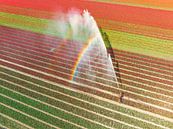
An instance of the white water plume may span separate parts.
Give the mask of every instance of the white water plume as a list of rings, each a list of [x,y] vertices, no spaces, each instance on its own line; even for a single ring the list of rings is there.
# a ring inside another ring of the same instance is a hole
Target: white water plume
[[[76,10],[72,10],[65,14],[63,13],[56,18],[56,22],[53,26],[58,37],[62,38],[60,39],[71,41],[71,42],[72,43],[67,46],[68,47],[74,52],[76,56],[74,62],[74,67],[72,67],[72,80],[81,83],[85,83],[87,79],[88,80],[92,81],[97,82],[96,84],[102,83],[110,85],[114,85],[117,83],[117,79],[112,62],[110,54],[107,53],[107,50],[96,22],[94,19],[87,10],[84,10],[82,14],[78,11]]]

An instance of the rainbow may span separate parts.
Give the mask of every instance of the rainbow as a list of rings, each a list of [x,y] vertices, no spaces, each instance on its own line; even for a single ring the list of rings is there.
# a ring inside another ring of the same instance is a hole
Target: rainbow
[[[78,54],[76,62],[74,63],[74,67],[72,68],[72,72],[70,78],[70,80],[74,80],[76,73],[77,75],[77,70],[78,66],[80,63],[80,62],[84,55],[85,54],[92,43],[92,40],[96,37],[94,36],[90,38],[89,38],[86,43],[86,45],[84,45],[82,49]]]

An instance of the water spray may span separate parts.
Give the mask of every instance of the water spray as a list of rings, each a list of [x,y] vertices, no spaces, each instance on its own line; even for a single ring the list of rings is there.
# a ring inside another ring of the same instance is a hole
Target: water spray
[[[80,78],[82,78],[90,80],[97,82],[99,82],[98,78],[102,78],[104,79],[105,74],[112,76],[108,79],[112,82],[116,82],[117,86],[118,85],[118,81],[115,72],[110,53],[107,52],[106,46],[96,22],[94,19],[87,10],[84,10],[83,13],[79,13],[81,12],[74,10],[70,10],[67,14],[59,15],[55,27],[57,32],[57,36],[63,39],[64,40],[68,40],[75,43],[78,43],[78,45],[74,45],[75,48],[72,48],[78,50],[77,56],[75,61],[74,66],[72,69],[71,78],[71,80],[75,81],[80,82]],[[104,65],[104,69],[99,67],[99,64]],[[101,73],[101,77],[98,75],[98,73]],[[110,84],[107,85],[111,85],[111,82]],[[53,48],[52,51],[54,50]]]

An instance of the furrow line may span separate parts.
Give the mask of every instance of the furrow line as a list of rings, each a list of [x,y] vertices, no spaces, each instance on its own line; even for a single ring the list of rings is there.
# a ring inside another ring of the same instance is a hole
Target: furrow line
[[[31,108],[40,112],[47,115],[52,117],[56,119],[58,119],[65,122],[73,125],[79,128],[87,129],[85,128],[84,127],[77,124],[71,122],[67,120],[65,120],[56,116],[53,115],[44,111],[29,105],[24,103],[12,98],[7,96],[0,93],[0,96],[2,96],[16,102],[21,104],[27,107]]]
[[[12,77],[18,79],[18,80],[22,80],[26,82],[34,85],[38,87],[45,88],[45,90],[49,91],[50,90],[50,91],[58,93],[72,98],[75,99],[79,100],[77,101],[82,101],[86,103],[91,104],[100,108],[103,108],[109,111],[123,115],[127,117],[131,117],[130,118],[141,120],[140,121],[148,123],[152,124],[154,124],[148,121],[144,120],[142,120],[142,119],[131,116],[128,115],[120,112],[117,112],[117,111],[106,108],[103,107],[89,102],[87,101],[81,100],[83,99],[78,99],[75,97],[62,93],[58,91],[56,91],[52,89],[53,90],[50,89],[36,84],[31,82],[29,82],[25,80],[15,77]],[[12,76],[7,74],[6,74],[8,76]]]
[[[27,114],[14,108],[0,102],[0,106],[1,105],[12,110],[24,115],[33,119],[46,125],[52,128],[58,129],[57,128],[57,127],[47,123],[41,120]]]
[[[171,110],[167,109],[164,108],[166,112],[171,112]],[[106,91],[103,92],[109,92],[107,93],[111,95],[113,93]],[[143,97],[142,96],[144,97],[145,96],[137,94],[139,96]],[[150,97],[146,97],[146,95],[145,98],[149,98],[152,99]],[[132,94],[136,94],[137,93],[133,93],[132,91]],[[124,92],[128,92],[123,90],[122,90]],[[153,97],[152,100],[154,100]],[[157,100],[160,101],[162,100]],[[8,62],[8,61],[7,60],[7,62]],[[35,70],[34,69],[34,71],[35,71]],[[83,85],[82,84],[82,86],[83,86]],[[92,89],[93,89],[93,88],[92,87]],[[130,92],[129,91],[129,93],[130,93]],[[114,95],[115,95],[115,94],[114,93]],[[150,103],[150,105],[151,105],[151,104]],[[163,107],[162,108],[163,110]]]
[[[59,87],[64,89],[79,93],[80,94],[84,95],[88,97],[91,97],[100,101],[106,102],[110,104],[116,105],[116,106],[120,106],[122,108],[131,109],[129,110],[135,111],[139,113],[145,114],[149,114],[150,116],[155,117],[160,119],[161,118],[172,123],[173,121],[173,120],[167,117],[161,116],[157,114],[151,113],[153,112],[148,112],[144,110],[142,110],[138,108],[122,104],[117,103],[116,101],[112,101],[112,100],[101,97],[94,94],[92,94],[82,91],[78,89],[76,89],[69,87],[64,87],[63,85],[59,84],[58,85]],[[39,80],[43,82],[49,84],[58,86],[57,85],[57,83],[47,80],[40,78],[37,77],[24,72],[18,71],[14,69],[4,66],[1,66],[1,67],[9,70],[19,74],[22,75],[27,76],[25,77],[29,78],[27,77],[32,78],[32,81],[36,79],[37,81]],[[103,105],[99,103],[97,103],[99,101],[94,101],[96,100],[92,101],[92,103],[97,104],[95,103],[99,104],[100,106],[111,108],[113,111],[113,107],[116,107],[114,105],[112,108],[112,106]],[[148,119],[144,118],[147,120],[151,120],[152,119]],[[75,95],[77,94],[72,94]],[[129,113],[128,111],[127,114]],[[141,116],[140,114],[139,116]],[[22,77],[23,79],[23,76]],[[88,102],[88,99],[87,100]]]
[[[72,106],[74,109],[74,107],[85,111],[89,113],[96,114],[94,115],[98,116],[114,121],[128,126],[132,126],[133,128],[133,125],[129,125],[129,124],[122,121],[117,120],[104,115],[96,113],[96,112],[86,109],[83,108],[78,106],[71,103],[66,102],[62,100],[56,98],[49,95],[43,94],[39,92],[35,91],[32,90],[17,84],[10,82],[9,82],[5,80],[7,82],[22,88],[35,93],[38,94],[43,95],[41,96],[45,96],[50,99],[61,102],[68,105]],[[77,99],[80,101],[85,101],[83,100]]]

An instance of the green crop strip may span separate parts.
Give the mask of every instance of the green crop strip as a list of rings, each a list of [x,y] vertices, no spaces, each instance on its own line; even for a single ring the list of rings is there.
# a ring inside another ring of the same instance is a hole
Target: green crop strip
[[[135,34],[131,34],[129,33],[116,31],[110,30],[105,30],[109,36],[109,38],[111,42],[113,48],[118,48],[116,49],[124,50],[141,54],[148,55],[156,57],[164,58],[168,59],[172,58],[173,52],[172,53],[173,45],[173,41],[167,40],[163,40],[155,38],[139,35]]]
[[[4,94],[19,101],[32,106],[39,109],[40,110],[47,112],[55,116],[58,116],[62,118],[78,124],[79,125],[81,125],[87,128],[97,128],[102,129],[103,127],[96,124],[94,124],[85,120],[81,118],[78,118],[70,114],[68,114],[60,110],[56,109],[53,107],[48,106],[37,101],[33,100],[29,98],[18,94],[8,90],[2,87],[1,86],[1,90],[0,93],[3,94]]]
[[[130,127],[111,120],[109,120],[106,118],[104,118],[100,116],[93,114],[83,110],[70,105],[63,102],[61,102],[62,100],[66,102],[71,103],[75,105],[77,105],[84,108],[88,108],[88,110],[92,110],[92,109],[94,110],[101,111],[97,109],[99,108],[94,107],[91,109],[87,107],[88,105],[85,103],[83,103],[84,105],[79,101],[75,100],[73,100],[65,96],[61,95],[60,94],[58,99],[57,97],[59,96],[55,96],[55,93],[51,93],[51,92],[48,94],[53,94],[52,97],[56,98],[56,100],[48,98],[48,97],[41,95],[38,94],[24,89],[18,87],[12,84],[10,84],[4,81],[0,81],[3,85],[4,86],[8,87],[9,88],[22,93],[30,96],[35,98],[39,100],[50,104],[63,109],[68,111],[85,117],[91,119],[95,121],[97,121],[108,126],[117,127],[117,126],[120,127],[125,126],[125,127],[130,129]],[[59,101],[60,99],[61,101]]]
[[[53,117],[41,112],[37,110],[24,105],[14,101],[1,95],[0,96],[1,96],[0,99],[1,102],[12,107],[28,114],[37,118],[41,120],[46,121],[46,122],[61,128],[72,129],[77,129],[78,127],[72,125],[66,122],[61,121],[63,120],[56,119]],[[3,90],[4,91],[2,88],[1,91]],[[45,109],[47,108],[45,107],[44,107]],[[38,106],[37,103],[36,105]],[[29,102],[29,99],[28,100]]]
[[[103,31],[104,31],[108,34],[112,47],[118,49],[128,51],[137,53],[147,55],[161,58],[172,59],[172,57],[173,41],[167,40],[163,40],[155,38],[139,35],[135,34],[131,34],[123,32],[115,31],[111,30],[107,30],[103,29]],[[0,25],[3,25],[15,28],[27,30],[40,33],[56,36],[60,36],[59,35],[56,30],[56,22],[52,20],[43,19],[25,16],[12,14],[0,12]]]
[[[0,25],[4,25],[5,26],[14,28],[19,29],[26,30],[38,33],[46,34],[55,36],[59,36],[58,32],[57,34],[56,25],[56,21],[44,19],[31,17],[27,16],[12,14],[1,12],[0,13]]]
[[[19,121],[32,127],[42,129],[50,128],[49,126],[45,125],[44,124],[34,120],[34,119],[31,118],[22,114],[11,109],[6,107],[6,106],[0,104],[0,112]],[[0,98],[1,99],[0,101],[3,102],[6,100],[1,97]]]
[[[22,125],[21,125],[18,123],[8,118],[5,115],[2,115],[0,114],[0,124],[2,124],[4,126],[10,129],[30,129]],[[2,126],[0,125],[0,126]],[[1,127],[0,127],[1,128]],[[3,129],[3,128],[2,129]],[[5,129],[5,128],[4,129]]]
[[[59,87],[51,84],[49,84],[40,80],[35,79],[28,76],[26,76],[22,74],[17,73],[6,69],[2,69],[2,67],[0,70],[14,76],[24,79],[46,87],[54,90],[59,91],[63,93],[68,94],[75,97],[94,103],[95,103],[102,106],[115,110],[120,111],[118,112],[123,112],[132,116],[138,117],[146,120],[151,121],[155,123],[159,123],[159,124],[167,127],[172,127],[173,125],[167,121],[165,121],[161,119],[156,118],[145,114],[142,114],[138,112],[128,109],[121,107],[117,105],[112,104],[104,101],[98,100],[88,96],[72,91],[62,88]],[[110,113],[105,110],[101,110],[100,108],[96,108],[95,110],[95,107],[89,106],[91,108],[88,108],[88,105],[84,104],[87,106],[84,106],[90,110],[93,110],[97,112],[98,112],[97,110],[101,111],[101,112],[106,114],[104,115],[112,116]],[[53,101],[49,104],[52,104],[56,106],[55,103],[57,103]],[[120,116],[124,119],[126,117]],[[44,101],[48,99],[42,99]],[[83,106],[80,104],[79,102],[79,106]],[[68,101],[68,98],[65,100]],[[138,124],[141,126],[143,125]],[[133,121],[132,119],[131,123]],[[119,116],[118,113],[117,115]],[[147,125],[146,123],[146,125],[145,128]],[[62,96],[61,97],[62,99]],[[130,120],[129,121],[130,123]]]
[[[0,12],[0,25],[4,25],[10,27],[21,29],[27,30],[35,32],[43,33],[45,30],[45,28],[49,21],[45,19],[41,19],[30,17],[19,15],[12,14]]]

